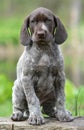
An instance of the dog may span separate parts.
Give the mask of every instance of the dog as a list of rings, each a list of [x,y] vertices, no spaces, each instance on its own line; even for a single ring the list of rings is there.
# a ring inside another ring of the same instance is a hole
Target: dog
[[[53,117],[57,119],[55,120],[62,121],[70,121],[74,120],[70,112],[66,110],[65,105],[65,93],[64,95],[65,78],[64,67],[63,58],[59,45],[63,43],[67,38],[67,33],[64,26],[59,17],[55,16],[51,10],[42,7],[35,9],[29,16],[27,16],[21,29],[20,35],[20,39],[21,43],[25,46],[24,51],[18,62],[17,67],[17,78],[14,83],[12,96],[13,108],[13,113],[11,117],[11,119],[15,121],[19,121],[24,120],[28,118],[29,124],[34,125],[40,125],[44,123],[45,123],[44,117],[43,117],[42,113],[46,114],[50,117]],[[42,106],[42,110],[41,112],[40,106]]]

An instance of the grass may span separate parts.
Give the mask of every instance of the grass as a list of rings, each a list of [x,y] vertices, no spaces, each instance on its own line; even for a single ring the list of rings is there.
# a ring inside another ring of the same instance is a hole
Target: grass
[[[11,116],[12,112],[12,105],[11,100],[8,100],[0,104],[0,117],[6,117]]]
[[[66,105],[67,109],[69,109],[72,113],[72,114],[76,116],[80,116],[84,115],[84,86],[81,86],[78,88],[77,89],[75,85],[74,87],[74,84],[68,80],[66,82],[65,92],[66,96]]]

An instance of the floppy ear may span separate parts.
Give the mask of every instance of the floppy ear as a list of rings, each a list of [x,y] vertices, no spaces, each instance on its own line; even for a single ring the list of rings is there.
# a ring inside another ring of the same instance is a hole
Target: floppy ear
[[[20,40],[21,44],[25,45],[23,46],[27,46],[31,45],[31,39],[30,35],[28,31],[29,23],[29,16],[24,20],[24,24],[22,26],[20,33]]]
[[[67,38],[67,33],[64,26],[60,20],[57,16],[54,17],[55,21],[55,29],[56,27],[54,36],[55,38],[55,42],[58,44],[62,44]]]

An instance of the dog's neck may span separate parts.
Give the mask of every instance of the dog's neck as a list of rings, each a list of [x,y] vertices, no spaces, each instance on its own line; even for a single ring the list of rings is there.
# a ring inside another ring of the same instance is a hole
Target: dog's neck
[[[53,43],[48,43],[42,42],[40,43],[33,43],[33,47],[34,47],[39,50],[44,50],[45,51],[50,50],[50,49],[52,45],[51,44]]]

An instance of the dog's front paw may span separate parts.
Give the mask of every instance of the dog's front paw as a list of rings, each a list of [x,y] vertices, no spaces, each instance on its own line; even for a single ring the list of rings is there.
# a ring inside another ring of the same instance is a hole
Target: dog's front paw
[[[65,110],[57,110],[57,112],[55,114],[56,119],[60,121],[67,122],[69,122],[73,120],[74,119],[72,115],[69,111]]]
[[[34,125],[40,125],[45,123],[44,119],[42,115],[32,113],[32,115],[31,113],[28,120],[29,122],[29,124]]]
[[[11,119],[14,121],[22,121],[26,120],[26,117],[24,117],[22,112],[18,111],[20,112],[16,112],[12,114]]]

